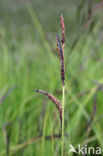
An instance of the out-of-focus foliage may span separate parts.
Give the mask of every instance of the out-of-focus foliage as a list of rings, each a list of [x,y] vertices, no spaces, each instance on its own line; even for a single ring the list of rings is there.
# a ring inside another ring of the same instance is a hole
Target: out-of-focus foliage
[[[45,136],[49,136],[53,134],[59,134],[60,130],[59,119],[58,113],[53,104],[43,97],[34,92],[34,89],[42,89],[56,95],[60,101],[61,99],[60,65],[56,46],[55,35],[58,31],[60,36],[61,34],[59,19],[61,13],[64,14],[66,33],[65,58],[66,68],[66,95],[65,118],[65,133],[69,134],[69,137],[65,137],[65,155],[68,155],[69,143],[72,143],[76,148],[78,143],[83,144],[85,143],[94,147],[99,146],[103,147],[103,138],[102,140],[103,132],[103,101],[102,90],[98,89],[98,83],[103,84],[103,28],[102,1],[86,0],[82,1],[82,0],[49,1],[45,0],[31,1],[1,0],[0,3],[0,155],[4,155],[8,153],[11,155],[32,155],[30,156],[39,155],[56,155],[60,155],[60,139],[44,140]],[[41,141],[31,139],[38,135],[43,134]],[[90,130],[87,131],[87,125],[91,120],[93,115],[93,120],[89,126]],[[96,103],[96,111],[94,108]]]

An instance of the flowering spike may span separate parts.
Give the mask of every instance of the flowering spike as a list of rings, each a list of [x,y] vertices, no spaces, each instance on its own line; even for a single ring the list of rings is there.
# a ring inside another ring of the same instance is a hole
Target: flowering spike
[[[62,30],[62,38],[61,41],[63,45],[65,42],[65,28],[63,15],[61,15],[60,18],[60,22]]]
[[[65,81],[64,83],[65,79],[65,75],[64,62],[64,56],[62,48],[59,37],[60,36],[56,35],[56,40],[59,51],[60,58],[61,66],[61,78],[63,86],[65,85]]]
[[[51,94],[46,92],[42,90],[34,90],[37,92],[47,96],[48,98],[49,99],[55,104],[59,112],[60,120],[62,124],[62,108],[61,104],[57,98]]]

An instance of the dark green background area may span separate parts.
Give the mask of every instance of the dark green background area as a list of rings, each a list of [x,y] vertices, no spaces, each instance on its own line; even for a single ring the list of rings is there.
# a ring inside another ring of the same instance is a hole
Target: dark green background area
[[[60,125],[58,112],[54,104],[45,97],[34,92],[35,89],[41,89],[51,93],[57,97],[61,102],[62,98],[62,88],[60,74],[60,62],[58,54],[56,50],[56,34],[57,32],[61,38],[60,15],[63,14],[65,23],[66,35],[65,53],[66,83],[66,93],[65,116],[65,133],[69,135],[65,137],[65,156],[73,156],[73,154],[68,153],[69,149],[69,143],[73,144],[76,149],[78,144],[91,146],[95,147],[99,146],[103,148],[103,94],[102,90],[98,89],[98,83],[102,89],[103,77],[103,5],[103,1],[95,0],[54,0],[39,0],[35,1],[31,0],[25,1],[27,0],[0,0],[0,156],[2,155],[29,156],[43,156],[41,155],[59,156],[61,143],[60,139],[44,140],[45,136],[50,136],[54,134],[60,134]],[[41,140],[32,139],[42,134]],[[88,122],[90,124],[88,130],[87,128]]]

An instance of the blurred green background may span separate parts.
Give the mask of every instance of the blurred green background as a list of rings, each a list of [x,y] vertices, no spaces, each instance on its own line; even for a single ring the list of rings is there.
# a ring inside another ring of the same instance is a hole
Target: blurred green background
[[[51,93],[57,97],[61,101],[62,97],[61,92],[62,89],[60,77],[60,63],[58,53],[56,50],[56,41],[55,37],[57,32],[61,36],[60,19],[61,12],[64,16],[66,31],[65,59],[66,69],[66,95],[65,118],[65,133],[69,135],[65,137],[65,156],[69,155],[73,156],[73,153],[69,153],[69,144],[72,143],[76,149],[78,144],[91,146],[95,147],[99,146],[103,148],[103,94],[102,90],[103,76],[103,1],[97,0],[52,0],[53,1],[45,0],[40,0],[36,1],[30,0],[0,0],[0,155],[31,156],[60,156],[60,138],[52,138],[53,134],[60,134],[60,125],[58,112],[53,104],[45,97],[34,92],[35,89],[41,89]]]

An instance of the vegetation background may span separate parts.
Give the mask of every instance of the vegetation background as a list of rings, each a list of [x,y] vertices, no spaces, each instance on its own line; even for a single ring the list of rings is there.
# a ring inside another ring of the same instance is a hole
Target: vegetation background
[[[52,0],[53,1],[45,0],[40,0],[36,1],[30,0],[26,1],[14,0],[0,0],[0,156],[4,155],[27,156],[40,156],[44,155],[55,156],[60,156],[60,138],[53,137],[53,134],[60,134],[59,116],[55,106],[44,97],[34,92],[35,89],[42,89],[55,95],[61,102],[61,91],[60,68],[60,64],[58,54],[56,50],[56,45],[55,36],[58,32],[60,36],[61,34],[59,19],[61,12],[64,16],[66,31],[65,62],[66,64],[66,95],[65,118],[65,133],[69,135],[65,137],[65,156],[69,155],[73,156],[73,153],[69,153],[69,144],[71,143],[76,149],[78,144],[91,146],[95,147],[99,146],[103,148],[103,91],[102,87],[103,81],[103,1],[97,0]]]

